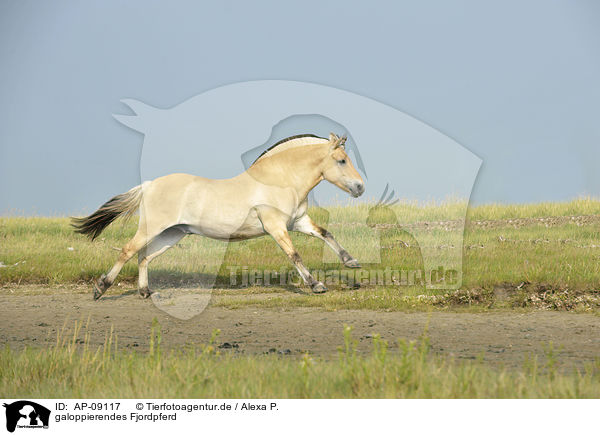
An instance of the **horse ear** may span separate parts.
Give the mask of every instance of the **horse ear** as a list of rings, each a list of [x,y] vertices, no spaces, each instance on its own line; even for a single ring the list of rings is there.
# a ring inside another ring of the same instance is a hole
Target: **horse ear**
[[[339,147],[340,147],[344,148],[345,146],[346,138],[347,140],[346,136],[339,137],[335,134],[334,133],[330,133],[329,140],[331,144],[331,152]]]

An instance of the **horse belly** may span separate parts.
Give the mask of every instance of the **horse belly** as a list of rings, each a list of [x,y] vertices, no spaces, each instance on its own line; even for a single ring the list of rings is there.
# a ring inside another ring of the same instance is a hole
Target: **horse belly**
[[[266,234],[260,220],[256,219],[255,221],[250,222],[246,222],[239,228],[235,231],[231,233],[230,238],[231,241],[245,240],[253,238],[262,236]]]
[[[188,233],[202,235],[210,238],[227,241],[236,240],[244,240],[261,236],[265,233],[259,218],[249,218],[244,221],[235,223],[227,222],[198,222],[198,223],[182,225],[182,229]]]

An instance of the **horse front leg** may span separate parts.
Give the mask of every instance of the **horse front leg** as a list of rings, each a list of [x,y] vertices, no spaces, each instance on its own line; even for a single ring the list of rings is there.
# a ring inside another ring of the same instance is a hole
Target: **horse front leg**
[[[306,285],[310,286],[313,293],[323,293],[328,290],[323,283],[315,279],[304,265],[300,256],[293,245],[285,224],[286,220],[282,218],[281,213],[276,210],[271,209],[266,211],[259,212],[259,217],[263,225],[264,230],[270,235],[285,253],[294,265]]]
[[[345,266],[351,268],[359,268],[361,267],[358,261],[354,258],[339,244],[328,230],[317,225],[309,216],[305,214],[294,223],[293,231],[297,231],[306,234],[310,235],[324,241],[338,256]]]

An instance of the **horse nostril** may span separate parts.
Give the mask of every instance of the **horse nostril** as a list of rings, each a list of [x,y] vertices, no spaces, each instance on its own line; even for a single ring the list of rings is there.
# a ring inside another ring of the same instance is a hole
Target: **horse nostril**
[[[361,195],[365,190],[364,184],[360,182],[356,182],[353,189],[357,195]]]

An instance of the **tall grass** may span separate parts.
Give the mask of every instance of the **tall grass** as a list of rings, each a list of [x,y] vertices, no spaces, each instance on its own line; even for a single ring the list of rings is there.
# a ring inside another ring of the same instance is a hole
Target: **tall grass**
[[[310,210],[313,217],[327,226],[338,239],[346,239],[357,246],[345,246],[360,261],[364,256],[360,246],[370,237],[380,241],[380,264],[363,264],[365,269],[419,270],[423,268],[422,248],[432,255],[462,257],[462,291],[475,291],[490,295],[498,287],[512,289],[510,304],[527,304],[528,295],[519,294],[526,288],[566,292],[568,297],[586,296],[581,305],[584,309],[600,307],[600,225],[594,220],[584,222],[568,219],[550,225],[535,218],[553,216],[600,215],[600,201],[585,198],[565,203],[549,203],[518,205],[483,205],[466,210],[464,203],[421,204],[403,203],[394,205],[392,219],[400,225],[375,227],[368,225],[372,205],[362,204]],[[135,232],[136,222],[110,226],[94,243],[74,233],[65,218],[37,218],[11,217],[0,219],[0,285],[29,284],[88,284],[112,267],[120,249]],[[206,273],[217,273],[217,287],[241,294],[238,287],[230,285],[230,266],[247,266],[249,270],[293,270],[292,265],[269,237],[229,244],[191,235],[153,262],[150,268],[150,285],[154,287],[198,286]],[[399,309],[446,295],[446,291],[427,290],[422,286],[368,287],[369,293],[349,293],[347,288],[333,285],[326,295],[317,299],[300,295],[292,301],[276,295],[289,296],[289,289],[272,287],[273,298],[258,301],[229,299],[231,306],[246,304],[325,306],[332,308],[366,308]],[[293,242],[309,269],[323,269],[326,256],[331,254],[322,241],[300,234],[292,234]],[[462,246],[459,230],[447,231],[448,216],[460,217],[461,210],[468,213]],[[119,274],[119,282],[135,285],[138,264],[131,260]],[[424,236],[418,244],[408,225],[424,221],[436,223],[419,229]],[[344,269],[334,257],[325,264],[326,269]],[[514,224],[511,219],[531,218],[532,222]],[[488,224],[499,219],[506,219],[498,224]],[[391,218],[384,213],[377,220]]]
[[[253,356],[219,353],[216,341],[218,330],[213,335],[213,339],[204,346],[183,348],[166,353],[162,350],[160,328],[156,323],[152,329],[150,352],[143,354],[119,350],[116,338],[109,334],[104,345],[96,349],[76,344],[81,341],[79,327],[69,340],[59,337],[54,347],[44,349],[26,349],[16,352],[6,347],[0,353],[0,397],[62,398],[97,397],[147,398],[152,397],[177,398],[595,398],[600,397],[600,361],[581,370],[565,374],[556,369],[552,348],[548,347],[546,361],[539,362],[535,358],[525,362],[521,369],[512,371],[484,366],[480,361],[458,362],[451,359],[431,356],[426,335],[418,341],[399,341],[399,351],[390,352],[386,341],[374,335],[372,352],[366,355],[358,355],[351,327],[344,327],[344,344],[335,360],[322,360],[307,354],[300,358],[267,355]]]
[[[581,216],[600,215],[600,200],[592,197],[582,197],[568,202],[546,202],[526,204],[485,204],[474,207],[470,207],[468,213],[468,218],[472,220],[496,219],[534,218],[556,216]]]

